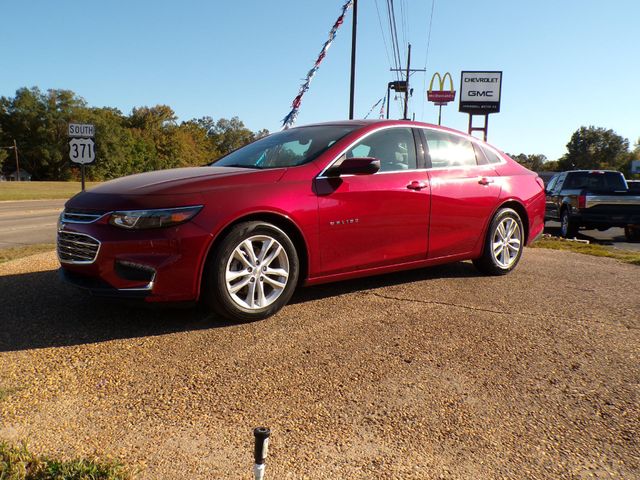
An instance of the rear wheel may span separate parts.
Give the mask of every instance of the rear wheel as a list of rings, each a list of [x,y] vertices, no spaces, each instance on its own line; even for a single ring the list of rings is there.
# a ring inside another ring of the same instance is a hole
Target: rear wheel
[[[299,264],[296,249],[287,234],[272,224],[261,222],[247,222],[235,226],[225,237],[210,257],[206,270],[205,287],[202,296],[214,312],[223,317],[234,320],[247,321],[262,319],[272,315],[278,311],[289,301],[296,287],[299,271]]]
[[[524,231],[521,219],[517,212],[510,208],[504,208],[498,211],[491,222],[481,257],[477,259],[473,260],[474,265],[483,273],[491,275],[502,275],[508,273],[515,268],[521,257],[524,245]]]
[[[562,210],[561,217],[561,226],[560,228],[561,232],[561,236],[565,238],[573,238],[577,235],[578,231],[578,226],[575,221],[572,220],[569,214],[569,210],[566,208]]]
[[[639,241],[640,239],[640,226],[628,225],[624,227],[625,236],[626,240],[630,242]]]

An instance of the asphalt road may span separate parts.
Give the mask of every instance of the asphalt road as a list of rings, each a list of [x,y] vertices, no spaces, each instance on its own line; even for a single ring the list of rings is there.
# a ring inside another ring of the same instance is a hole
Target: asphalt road
[[[0,248],[41,243],[55,243],[56,235],[56,225],[58,217],[63,208],[65,200],[36,200],[38,201],[0,202]],[[595,230],[581,230],[577,238],[587,239],[592,242],[622,249],[640,251],[640,242],[630,243],[625,240],[623,228],[613,228],[603,232]],[[545,232],[559,237],[559,222],[547,222]]]
[[[57,279],[55,254],[47,253],[0,265],[0,387],[9,393],[0,403],[0,438],[16,442],[25,438],[34,452],[61,457],[114,456],[141,470],[140,479],[251,478],[253,427],[266,425],[273,430],[267,463],[267,479],[284,479],[633,479],[640,473],[640,362],[640,298],[636,289],[639,267],[610,259],[542,249],[527,249],[517,270],[504,277],[480,277],[470,262],[304,289],[277,316],[255,323],[225,323],[196,310],[145,310],[86,298]]]
[[[57,221],[66,200],[34,200],[32,201],[0,202],[0,248],[12,247],[42,243],[56,243],[56,227]]]

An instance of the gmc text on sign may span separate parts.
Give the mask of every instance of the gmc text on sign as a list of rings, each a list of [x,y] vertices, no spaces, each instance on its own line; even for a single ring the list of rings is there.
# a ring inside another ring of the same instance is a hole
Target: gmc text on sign
[[[483,114],[496,113],[500,111],[500,103],[502,76],[502,72],[498,71],[488,71],[484,72],[476,71],[463,71],[461,74],[460,98],[459,111],[472,114]]]

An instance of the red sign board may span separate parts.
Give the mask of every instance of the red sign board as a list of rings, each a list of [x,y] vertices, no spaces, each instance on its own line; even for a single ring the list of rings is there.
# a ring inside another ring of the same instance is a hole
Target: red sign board
[[[451,102],[455,100],[456,91],[438,90],[431,90],[427,92],[427,97],[428,101],[434,102],[438,105],[445,105],[449,102]]]

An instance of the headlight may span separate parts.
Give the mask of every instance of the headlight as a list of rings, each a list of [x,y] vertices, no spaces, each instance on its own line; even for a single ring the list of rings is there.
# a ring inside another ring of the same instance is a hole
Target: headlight
[[[112,213],[109,222],[110,224],[121,228],[132,229],[147,229],[174,226],[189,221],[201,210],[203,206],[193,206],[165,209],[118,211]]]

